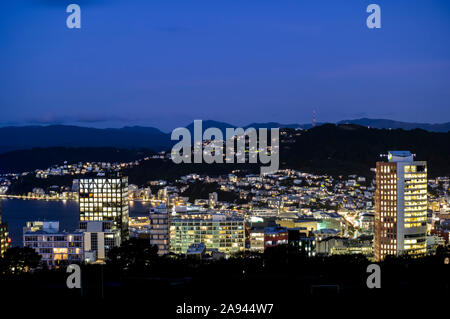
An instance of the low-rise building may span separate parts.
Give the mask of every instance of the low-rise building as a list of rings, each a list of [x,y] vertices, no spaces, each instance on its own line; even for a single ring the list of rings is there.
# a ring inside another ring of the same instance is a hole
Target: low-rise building
[[[189,214],[171,216],[170,223],[170,251],[179,254],[186,254],[189,247],[193,244],[197,244],[204,243],[207,250],[211,250],[215,249],[219,252],[223,252],[229,254],[244,251],[245,247],[245,240],[244,219],[240,217],[234,217],[223,214],[198,213],[193,215]]]
[[[254,227],[250,229],[249,234],[249,245],[250,251],[256,252],[260,252],[260,253],[264,252],[265,244],[265,237],[264,228],[262,227]]]
[[[317,254],[322,255],[331,255],[354,254],[361,254],[369,257],[373,257],[373,248],[372,244],[373,236],[362,236],[355,239],[351,239],[332,236],[334,237],[328,237],[324,239],[317,242]]]
[[[292,228],[288,230],[288,242],[289,248],[307,256],[315,256],[315,236],[309,236],[305,234],[304,229],[298,228]]]
[[[51,268],[73,263],[82,263],[84,258],[83,241],[83,232],[64,232],[59,230],[59,221],[49,221],[45,222],[37,221],[35,222],[27,222],[27,226],[23,230],[23,243],[24,247],[29,247],[34,249],[42,258],[41,263]]]
[[[201,259],[205,254],[206,250],[204,243],[201,243],[197,244],[193,244],[190,246],[189,247],[186,253],[187,256]]]
[[[264,245],[265,249],[269,248],[270,247],[274,247],[280,245],[287,245],[288,243],[288,231],[286,228],[276,227],[266,227],[264,231],[265,235],[264,236]]]
[[[297,218],[293,219],[283,218],[284,219],[280,219],[276,220],[276,222],[280,227],[291,228],[300,228],[305,229],[306,232],[315,231],[319,228],[318,227],[319,222],[317,219],[309,218]]]
[[[113,221],[87,221],[83,228],[84,244],[84,260],[89,263],[96,262],[103,262],[107,257],[108,253],[112,248],[120,245],[121,241],[120,234],[120,229],[114,228]]]

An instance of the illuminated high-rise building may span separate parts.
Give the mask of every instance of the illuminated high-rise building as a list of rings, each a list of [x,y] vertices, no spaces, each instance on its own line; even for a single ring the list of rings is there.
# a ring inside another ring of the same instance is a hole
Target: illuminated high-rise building
[[[156,245],[158,248],[158,255],[164,255],[169,253],[169,244],[170,240],[169,225],[169,212],[167,208],[164,204],[160,204],[159,206],[151,209],[150,212],[150,245]]]
[[[4,256],[3,255],[9,247],[8,226],[7,224],[2,222],[2,205],[0,200],[0,256]]]
[[[377,162],[376,167],[375,217],[374,252],[376,260],[381,261],[388,255],[405,255],[420,256],[426,254],[427,190],[427,165],[425,161],[414,161],[414,155],[407,151],[388,151],[388,162]]]
[[[87,221],[113,221],[113,229],[119,229],[121,232],[121,239],[126,240],[129,236],[129,224],[128,185],[128,177],[115,176],[113,177],[101,177],[81,179],[79,183],[79,207],[80,229],[85,231],[87,227]]]

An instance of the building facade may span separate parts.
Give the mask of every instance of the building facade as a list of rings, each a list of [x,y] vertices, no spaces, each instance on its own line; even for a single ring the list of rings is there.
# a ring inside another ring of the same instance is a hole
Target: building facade
[[[9,248],[10,242],[9,238],[8,225],[2,221],[2,205],[0,200],[0,257],[3,256],[7,249]]]
[[[151,209],[149,217],[150,217],[150,245],[156,245],[158,248],[158,255],[164,255],[169,253],[170,245],[169,219],[169,215],[167,207],[163,203],[157,207]]]
[[[265,236],[264,227],[252,227],[249,231],[249,247],[250,251],[255,252],[263,253],[265,248]]]
[[[189,247],[193,244],[197,244],[204,243],[207,250],[214,250],[228,254],[244,251],[245,247],[245,238],[244,219],[239,217],[231,217],[221,214],[198,214],[191,216],[188,215],[171,217],[170,224],[170,251],[179,254],[186,254]]]
[[[27,226],[23,228],[23,243],[24,247],[29,247],[34,249],[42,258],[40,262],[50,268],[52,268],[73,263],[79,263],[83,262],[84,255],[83,244],[83,232],[75,232],[71,233],[59,231],[59,222],[55,221],[42,222],[38,221],[34,222],[27,222]]]
[[[374,253],[376,261],[381,261],[388,255],[404,255],[421,256],[426,254],[427,214],[427,165],[425,161],[414,161],[412,153],[405,151],[389,151],[388,162],[377,162],[376,169],[375,214]]]
[[[315,236],[308,236],[304,233],[302,229],[298,228],[288,229],[288,243],[289,249],[310,257],[315,255]]]
[[[288,243],[288,232],[287,228],[279,227],[265,227],[264,232],[264,248],[266,249],[270,247],[274,247],[280,245],[287,245]]]
[[[129,237],[129,226],[128,183],[128,177],[97,177],[93,178],[80,179],[79,186],[79,207],[80,229],[85,230],[87,226],[86,221],[113,221],[113,228],[121,230],[121,239],[126,241]]]
[[[113,227],[113,221],[87,221],[86,224],[86,228],[83,232],[84,244],[84,260],[89,263],[94,262],[103,262],[107,257],[108,253],[112,248],[120,246],[121,241],[120,234],[120,230]]]

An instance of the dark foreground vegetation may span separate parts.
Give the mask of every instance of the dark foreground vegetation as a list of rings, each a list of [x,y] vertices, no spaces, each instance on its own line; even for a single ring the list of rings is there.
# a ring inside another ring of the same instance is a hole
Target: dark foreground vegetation
[[[367,289],[366,281],[369,274],[365,271],[370,263],[364,256],[354,255],[326,257],[307,257],[282,246],[268,250],[263,254],[240,254],[226,260],[202,260],[177,256],[157,257],[157,248],[149,246],[147,240],[132,240],[119,248],[112,250],[106,265],[82,265],[82,289],[67,289],[66,284],[67,273],[64,268],[53,270],[43,269],[25,273],[24,266],[35,266],[36,262],[30,251],[22,252],[18,248],[1,260],[0,289],[11,299],[23,299],[25,291],[29,302],[45,300],[56,304],[63,303],[88,305],[93,304],[110,310],[119,305],[137,310],[145,306],[149,313],[163,313],[165,317],[174,317],[176,306],[184,304],[211,305],[218,307],[223,303],[274,303],[274,311],[271,316],[253,318],[279,318],[284,313],[288,319],[290,314],[307,309],[321,312],[341,310],[354,311],[358,307],[370,309],[384,300],[396,300],[397,306],[402,307],[401,300],[406,299],[433,302],[433,312],[447,305],[439,301],[450,296],[450,264],[445,264],[443,260],[450,255],[448,250],[440,248],[435,256],[429,256],[421,259],[399,258],[389,258],[381,263],[381,289]],[[16,262],[22,266],[21,271],[10,271]],[[250,313],[244,318],[252,318]]]

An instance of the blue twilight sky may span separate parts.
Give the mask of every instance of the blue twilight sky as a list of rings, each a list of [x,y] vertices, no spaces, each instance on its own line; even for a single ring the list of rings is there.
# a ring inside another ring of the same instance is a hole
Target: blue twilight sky
[[[310,123],[313,109],[317,111],[317,120],[321,122],[365,117],[426,122],[450,122],[450,1],[445,0],[136,0],[15,0],[0,2],[0,125],[47,124],[59,123],[101,127],[136,125],[156,126],[164,130],[187,124],[194,119],[212,119],[242,125],[254,122]],[[82,11],[82,28],[78,30],[66,28],[66,6],[71,3],[79,4]],[[366,26],[366,6],[374,2],[381,6],[382,28],[370,30]]]

